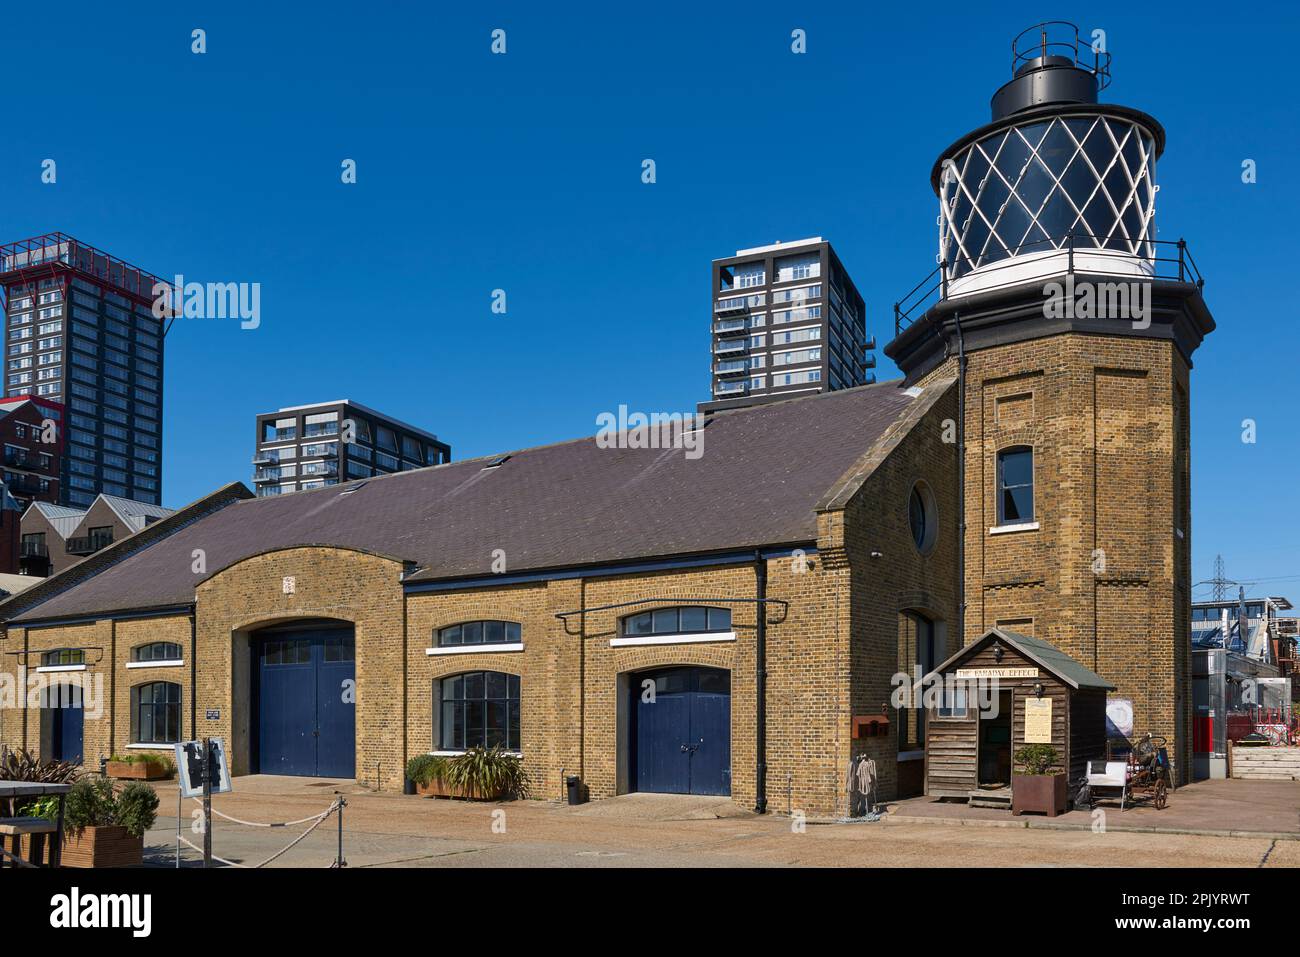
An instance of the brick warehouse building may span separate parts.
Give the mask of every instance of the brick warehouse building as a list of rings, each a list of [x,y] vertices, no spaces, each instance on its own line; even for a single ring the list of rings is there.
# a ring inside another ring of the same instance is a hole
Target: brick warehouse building
[[[1144,112],[1096,102],[1109,64],[1082,62],[1078,36],[1052,42],[1036,33],[993,103],[993,121],[949,146],[931,174],[940,207],[940,268],[896,309],[895,339],[885,348],[906,379],[726,412],[708,422],[699,459],[671,448],[604,448],[590,438],[261,500],[232,484],[1,604],[0,663],[12,681],[40,668],[51,681],[98,674],[112,706],[79,722],[39,705],[0,709],[0,742],[96,759],[118,749],[156,747],[175,736],[224,735],[236,770],[348,777],[396,791],[407,757],[495,741],[520,752],[541,796],[559,796],[564,774],[579,774],[598,798],[636,790],[727,793],[743,805],[837,816],[846,813],[845,772],[855,754],[876,759],[882,799],[920,790],[927,715],[889,706],[895,672],[930,669],[993,626],[1045,640],[1109,682],[1132,705],[1136,730],[1167,736],[1178,780],[1190,777],[1190,541],[1189,402],[1191,355],[1214,326],[1186,245],[1154,239],[1154,169],[1165,131]],[[647,683],[673,707],[647,714],[638,695]],[[335,683],[354,682],[355,705],[336,706]]]
[[[559,795],[562,773],[581,775],[596,798],[636,789],[646,781],[631,763],[664,742],[631,739],[633,695],[646,676],[707,687],[725,717],[709,726],[731,742],[716,758],[720,775],[693,788],[754,805],[762,798],[822,813],[843,812],[843,774],[852,753],[868,750],[882,766],[882,790],[894,790],[893,738],[852,738],[852,716],[888,702],[901,630],[912,613],[940,623],[953,620],[954,501],[951,491],[936,486],[928,501],[938,530],[918,550],[909,525],[908,497],[921,476],[953,473],[954,447],[943,441],[943,423],[955,414],[953,382],[937,379],[920,390],[881,384],[730,413],[704,427],[704,453],[694,461],[679,450],[601,448],[591,438],[272,498],[254,498],[234,484],[116,543],[0,607],[9,621],[2,665],[16,679],[21,666],[53,677],[101,674],[107,706],[97,718],[86,707],[79,744],[88,765],[117,750],[163,746],[146,738],[222,735],[229,742],[234,771],[326,771],[396,791],[408,756],[457,744],[450,676],[486,674],[518,677],[484,705],[519,713],[487,728],[520,751],[540,795]],[[285,660],[305,675],[354,658],[355,724],[331,725],[311,679],[291,696],[293,714],[271,701]],[[68,741],[51,708],[0,709],[0,741],[48,753]],[[285,720],[323,729],[316,765],[303,766],[275,730]],[[760,794],[760,734],[768,783]],[[942,630],[946,656],[954,637]]]

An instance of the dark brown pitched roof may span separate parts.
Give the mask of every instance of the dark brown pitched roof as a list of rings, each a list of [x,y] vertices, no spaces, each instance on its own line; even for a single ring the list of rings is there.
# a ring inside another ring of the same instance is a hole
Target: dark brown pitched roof
[[[17,622],[188,604],[198,583],[239,560],[270,550],[301,545],[329,545],[352,548],[416,564],[408,582],[490,575],[494,549],[504,549],[507,573],[511,573],[816,541],[816,505],[853,468],[881,434],[917,401],[916,393],[892,382],[761,406],[717,416],[704,431],[703,456],[689,460],[680,449],[599,448],[593,437],[513,452],[499,468],[483,467],[498,457],[470,460],[283,496],[235,502],[20,615]],[[206,575],[191,572],[193,549],[206,553]]]

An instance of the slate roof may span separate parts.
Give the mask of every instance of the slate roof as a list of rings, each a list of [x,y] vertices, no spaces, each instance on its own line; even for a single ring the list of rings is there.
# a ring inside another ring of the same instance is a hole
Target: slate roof
[[[504,549],[507,573],[545,570],[813,542],[817,534],[815,506],[825,494],[923,394],[888,382],[754,407],[716,416],[703,431],[703,455],[690,460],[681,449],[600,448],[592,437],[512,452],[500,467],[484,468],[501,455],[468,460],[280,496],[237,500],[18,615],[16,622],[189,604],[200,581],[249,556],[281,548],[310,545],[349,547],[416,564],[407,582],[491,575],[494,549]],[[191,569],[193,550],[202,548],[208,573],[196,576]]]

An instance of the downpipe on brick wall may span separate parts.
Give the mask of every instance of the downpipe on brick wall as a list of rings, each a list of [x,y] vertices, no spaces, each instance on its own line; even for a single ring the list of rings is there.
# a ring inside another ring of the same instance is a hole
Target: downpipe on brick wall
[[[967,360],[964,348],[964,339],[960,319],[960,311],[956,310],[953,315],[958,347],[958,382],[957,441],[957,490],[958,494],[957,513],[958,534],[957,539],[957,601],[958,611],[957,634],[957,647],[964,647],[964,630],[966,609],[965,564],[964,560],[966,532],[964,481],[965,475],[965,417]]]
[[[756,602],[757,613],[755,650],[756,654],[755,692],[756,696],[756,767],[755,771],[756,791],[755,813],[764,814],[767,810],[766,787],[767,770],[766,757],[766,624],[767,569],[761,550],[755,550]]]

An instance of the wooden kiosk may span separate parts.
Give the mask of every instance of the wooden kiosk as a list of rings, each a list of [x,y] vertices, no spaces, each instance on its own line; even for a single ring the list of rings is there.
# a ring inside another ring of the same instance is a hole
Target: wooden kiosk
[[[978,805],[1011,808],[1014,752],[1026,744],[1048,744],[1056,749],[1068,784],[1084,777],[1087,760],[1104,757],[1106,736],[1106,696],[1115,687],[1074,659],[1043,640],[994,627],[933,670],[946,688],[962,687],[962,682],[978,682],[963,694],[945,696],[936,704],[927,702],[925,770],[926,796],[961,798]],[[988,713],[981,713],[981,701]]]

